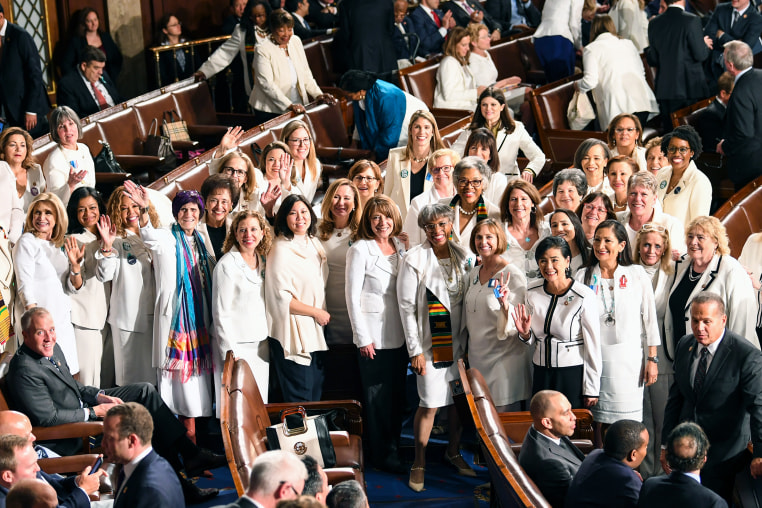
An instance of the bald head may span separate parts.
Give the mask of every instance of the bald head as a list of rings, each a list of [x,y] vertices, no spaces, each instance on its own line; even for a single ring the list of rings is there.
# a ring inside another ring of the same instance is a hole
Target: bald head
[[[10,434],[26,438],[31,442],[35,441],[36,438],[32,432],[32,426],[27,416],[17,411],[6,410],[4,411],[0,411],[0,435],[6,434]]]
[[[19,481],[10,489],[6,499],[6,508],[54,508],[58,506],[58,499],[54,488],[42,480],[32,479],[25,479]]]
[[[552,390],[542,390],[535,394],[531,400],[530,405],[530,413],[532,417],[535,430],[548,436],[555,439],[564,436],[569,437],[573,435],[576,424],[576,417],[573,412],[571,405],[565,395],[559,392]]]

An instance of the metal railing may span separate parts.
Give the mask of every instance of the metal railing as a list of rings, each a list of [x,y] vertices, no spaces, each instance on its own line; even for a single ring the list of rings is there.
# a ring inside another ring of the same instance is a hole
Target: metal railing
[[[147,49],[151,54],[151,59],[155,67],[155,71],[157,87],[162,87],[169,83],[162,83],[161,68],[161,53],[172,52],[172,59],[174,74],[174,78],[171,82],[176,82],[180,80],[179,69],[177,61],[177,52],[188,50],[190,61],[185,63],[195,72],[201,65],[213,52],[218,47],[231,37],[229,35],[225,35],[190,41],[172,45],[156,46]]]

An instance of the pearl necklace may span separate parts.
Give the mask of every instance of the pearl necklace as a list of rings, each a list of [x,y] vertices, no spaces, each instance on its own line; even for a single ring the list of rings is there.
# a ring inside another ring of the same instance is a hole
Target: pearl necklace
[[[477,212],[477,208],[475,208],[471,211],[470,212],[466,211],[459,205],[458,206],[459,212],[464,215],[468,216],[472,216]]]

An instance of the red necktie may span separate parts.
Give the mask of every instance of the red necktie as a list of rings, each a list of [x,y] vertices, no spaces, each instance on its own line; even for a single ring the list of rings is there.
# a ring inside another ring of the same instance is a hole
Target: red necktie
[[[96,100],[99,105],[101,111],[109,107],[109,105],[105,97],[98,88],[95,83],[91,82],[91,85],[93,89]]]
[[[441,28],[442,24],[441,25],[441,21],[435,10],[432,9],[431,12],[435,22],[438,28]]]

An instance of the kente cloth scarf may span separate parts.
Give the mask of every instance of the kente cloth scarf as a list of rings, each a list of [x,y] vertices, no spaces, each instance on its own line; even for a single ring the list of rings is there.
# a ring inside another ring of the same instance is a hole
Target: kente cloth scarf
[[[176,242],[177,274],[177,300],[174,306],[174,314],[166,350],[166,358],[162,369],[179,378],[184,383],[192,376],[211,371],[213,365],[209,335],[204,322],[204,300],[211,302],[211,283],[212,279],[208,254],[200,234],[195,230],[193,235],[198,251],[198,259],[194,269],[195,252],[190,246],[184,233],[178,224],[173,224],[171,230]],[[202,284],[202,277],[206,283]]]
[[[476,206],[477,218],[477,223],[482,220],[489,218],[486,205],[485,206],[483,195],[480,195]],[[449,206],[455,210],[461,199],[460,195],[456,194],[450,202]],[[454,239],[452,233],[450,235],[450,240]]]
[[[450,313],[433,292],[426,288],[426,292],[428,307],[428,315],[432,339],[432,349],[434,368],[440,368],[447,367],[453,363],[452,328]]]
[[[7,306],[3,298],[0,297],[0,346],[4,346],[10,338],[14,336],[14,331],[11,325],[10,314],[10,310]]]

